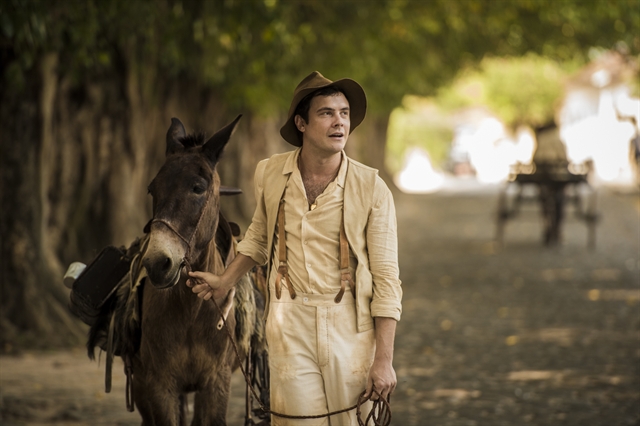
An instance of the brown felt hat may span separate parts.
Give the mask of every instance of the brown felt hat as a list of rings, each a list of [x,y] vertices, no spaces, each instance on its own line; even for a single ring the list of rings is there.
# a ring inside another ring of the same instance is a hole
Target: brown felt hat
[[[295,90],[289,111],[287,120],[280,130],[280,134],[286,141],[295,146],[302,146],[302,137],[294,122],[296,108],[303,98],[316,90],[331,86],[335,87],[345,94],[350,106],[350,133],[364,120],[366,114],[367,102],[365,93],[363,89],[358,83],[351,79],[344,79],[333,81],[326,78],[318,71],[314,71],[302,80]]]

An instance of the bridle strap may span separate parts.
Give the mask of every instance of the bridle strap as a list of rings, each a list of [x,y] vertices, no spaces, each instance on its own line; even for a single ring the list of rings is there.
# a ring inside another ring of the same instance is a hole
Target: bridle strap
[[[197,232],[209,202],[211,198],[211,193],[209,193],[201,211],[197,222],[193,232],[188,240],[169,222],[163,219],[154,218],[149,222],[150,227],[153,223],[160,223],[164,225],[183,241],[186,245],[186,249],[185,253],[181,267],[184,266],[189,273],[192,270],[191,265],[191,249],[193,240]]]
[[[155,223],[160,223],[164,225],[168,228],[185,243],[188,248],[190,245],[190,240],[188,240],[180,234],[180,232],[169,222],[163,219],[159,219],[153,218],[150,223],[151,225]]]

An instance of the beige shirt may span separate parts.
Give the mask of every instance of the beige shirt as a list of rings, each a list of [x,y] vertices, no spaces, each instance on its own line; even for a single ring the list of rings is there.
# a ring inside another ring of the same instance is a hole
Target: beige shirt
[[[373,317],[388,317],[400,320],[402,291],[398,268],[397,235],[395,208],[392,195],[384,182],[373,169],[356,162],[343,154],[339,175],[317,200],[319,207],[310,212],[297,163],[298,150],[276,155],[269,160],[263,160],[257,165],[254,183],[257,206],[251,223],[237,250],[263,266],[271,259],[272,263],[269,285],[273,288],[277,266],[277,245],[276,218],[280,199],[283,193],[289,210],[285,210],[289,270],[295,290],[319,294],[336,293],[340,286],[339,273],[338,248],[341,208],[345,210],[345,227],[350,248],[356,259],[350,259],[351,267],[357,269],[355,274],[358,318],[358,331],[364,331],[373,327]],[[333,263],[323,271],[314,267],[314,263]]]
[[[298,164],[299,150],[293,155],[284,166],[293,170],[284,192],[285,208],[285,225],[288,269],[293,288],[297,293],[320,294],[337,294],[340,288],[339,253],[339,234],[343,211],[344,188],[347,166],[346,156],[343,155],[338,175],[315,200],[316,209],[310,209]],[[273,258],[277,262],[277,251],[279,246],[278,231],[276,226]],[[350,261],[352,274],[355,274],[356,260],[350,250]],[[270,282],[274,282],[277,274],[276,268],[272,268]],[[287,287],[283,279],[282,285]]]

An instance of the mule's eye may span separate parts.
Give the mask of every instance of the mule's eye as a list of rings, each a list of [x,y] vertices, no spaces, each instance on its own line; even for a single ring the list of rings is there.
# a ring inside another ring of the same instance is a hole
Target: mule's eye
[[[197,184],[193,186],[193,193],[194,193],[199,195],[204,193],[206,189],[204,186],[200,184]]]

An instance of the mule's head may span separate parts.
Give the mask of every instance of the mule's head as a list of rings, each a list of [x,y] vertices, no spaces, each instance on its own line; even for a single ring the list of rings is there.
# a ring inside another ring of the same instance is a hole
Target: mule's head
[[[166,139],[166,161],[149,186],[149,192],[153,198],[153,218],[147,229],[150,233],[148,246],[143,259],[143,264],[153,285],[158,288],[168,288],[178,283],[185,257],[188,256],[190,262],[195,262],[205,251],[214,236],[218,221],[220,180],[216,170],[216,165],[241,116],[238,116],[233,122],[216,133],[207,141],[203,135],[187,135],[184,126],[177,118],[173,118]]]

